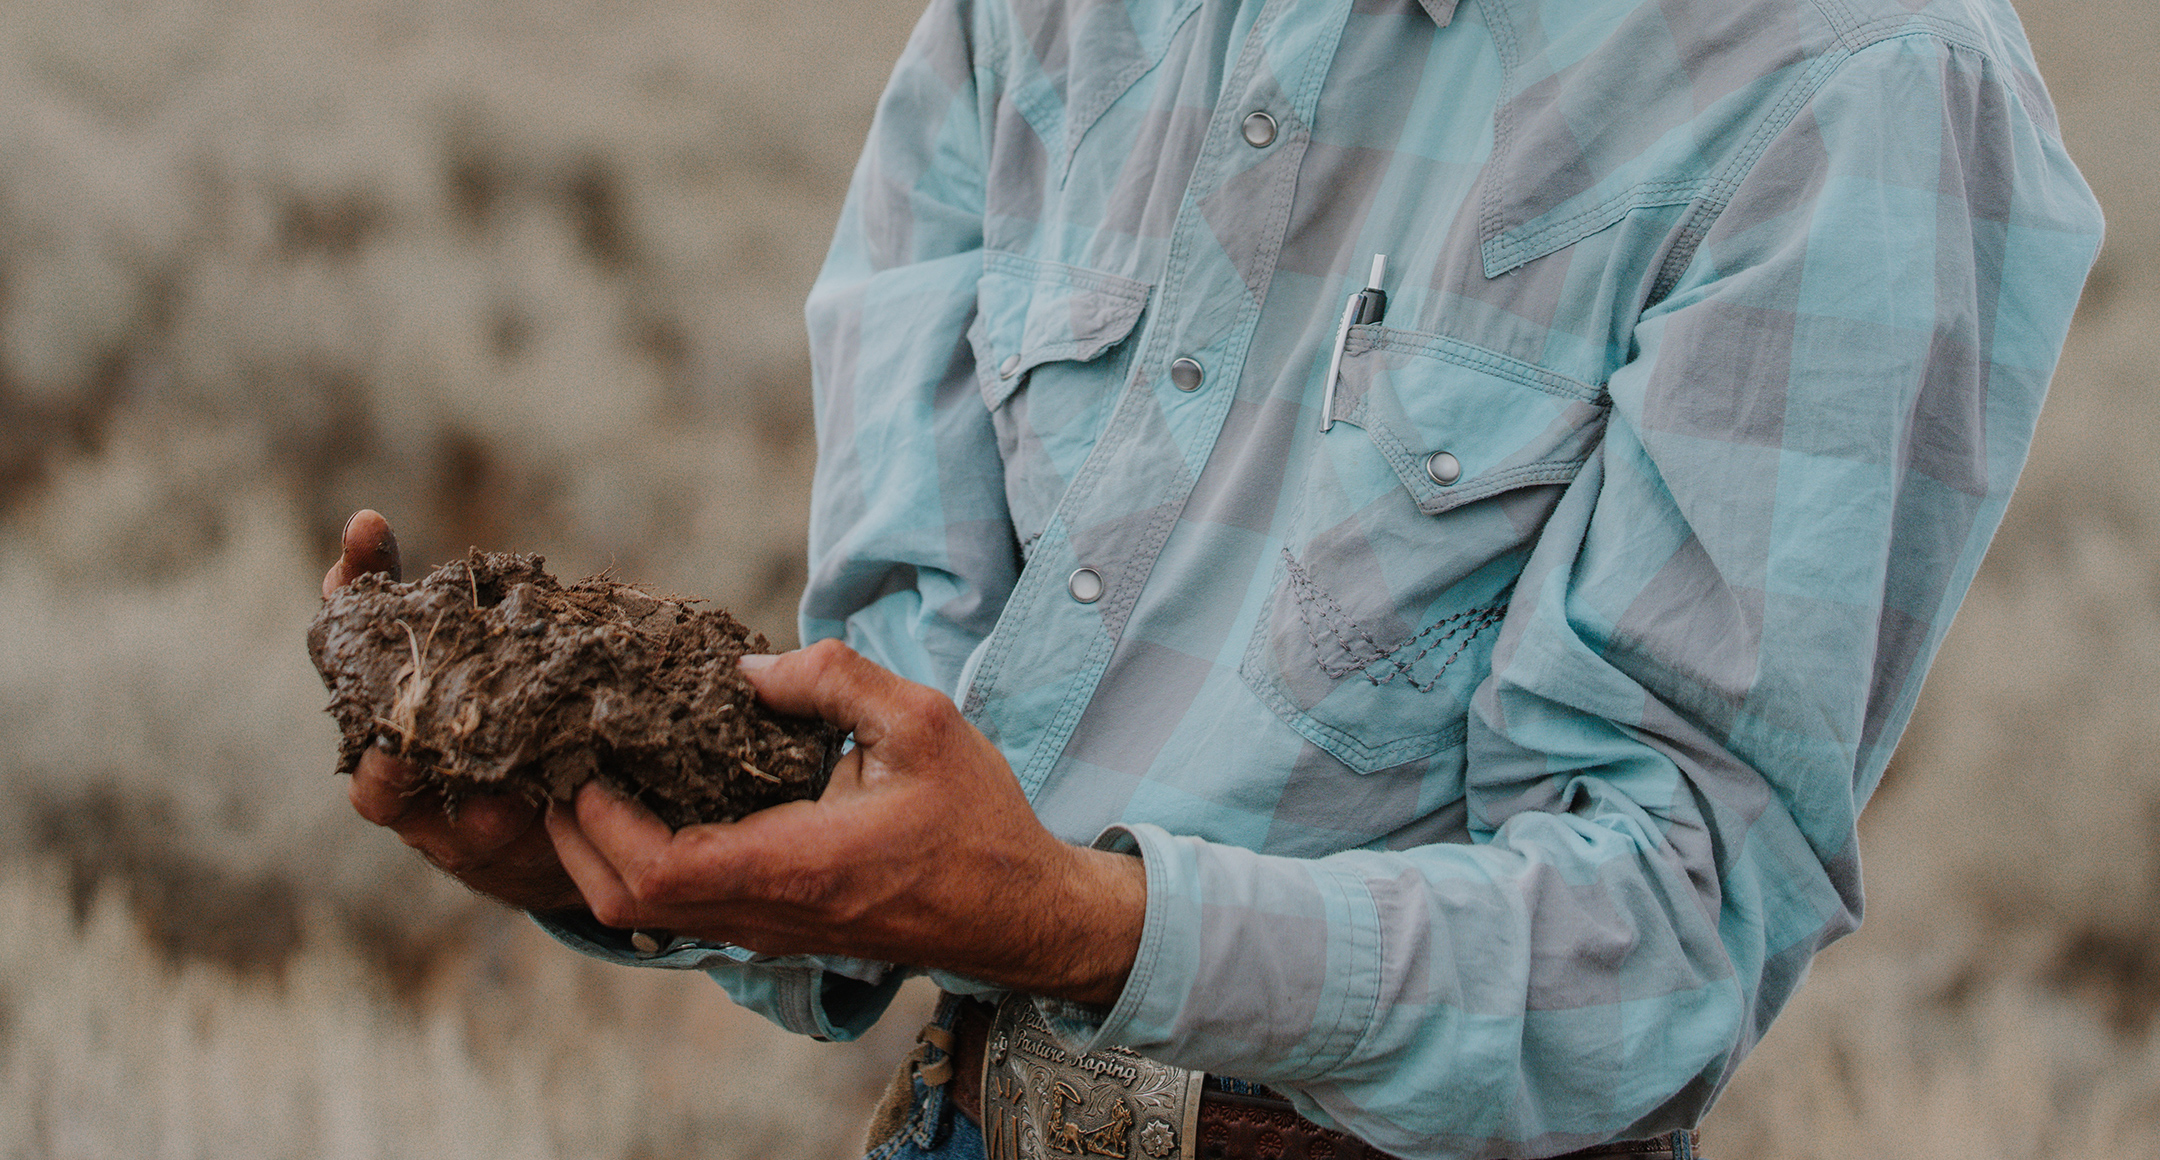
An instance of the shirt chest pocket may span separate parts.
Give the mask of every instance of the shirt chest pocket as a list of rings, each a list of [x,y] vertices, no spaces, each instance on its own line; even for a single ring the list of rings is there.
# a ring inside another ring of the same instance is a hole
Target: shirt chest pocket
[[[1019,541],[1025,546],[1042,531],[1069,483],[1094,446],[1129,366],[1128,339],[1147,303],[1150,286],[1118,275],[995,251],[988,255],[978,290],[977,315],[968,333],[978,386],[997,435],[1009,512]]]
[[[1602,437],[1609,406],[1599,389],[1442,337],[1359,326],[1352,332],[1333,405],[1334,422],[1296,484],[1300,498],[1286,525],[1272,589],[1241,664],[1242,677],[1286,724],[1361,774],[1429,759],[1463,740],[1471,694],[1490,668],[1490,655],[1512,586],[1546,517]]]

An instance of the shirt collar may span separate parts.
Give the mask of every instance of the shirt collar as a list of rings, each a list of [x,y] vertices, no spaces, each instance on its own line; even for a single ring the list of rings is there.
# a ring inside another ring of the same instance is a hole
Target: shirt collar
[[[1437,26],[1444,28],[1450,23],[1460,0],[1418,0]]]

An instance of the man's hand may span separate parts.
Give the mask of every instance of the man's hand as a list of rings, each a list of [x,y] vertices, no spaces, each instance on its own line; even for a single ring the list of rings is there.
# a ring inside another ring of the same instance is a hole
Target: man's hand
[[[821,717],[853,732],[857,746],[841,759],[822,798],[774,806],[733,823],[697,825],[672,832],[647,810],[592,783],[581,789],[573,807],[551,807],[546,824],[561,858],[599,920],[611,926],[657,928],[775,953],[833,953],[949,970],[1016,989],[1107,1005],[1117,998],[1137,951],[1147,895],[1139,859],[1066,845],[1040,825],[1002,755],[942,694],[894,675],[833,641],[774,658],[744,657],[743,668],[768,706],[785,713]]]
[[[415,767],[372,747],[363,754],[348,789],[354,809],[366,820],[390,829],[430,861],[471,888],[520,909],[547,910],[580,907],[583,902],[561,864],[541,822],[542,809],[513,794],[463,798],[453,821],[438,794],[419,789]],[[341,556],[324,577],[324,599],[359,575],[380,572],[398,579],[401,566],[397,544],[386,520],[373,510],[362,510],[350,518],[342,536]]]

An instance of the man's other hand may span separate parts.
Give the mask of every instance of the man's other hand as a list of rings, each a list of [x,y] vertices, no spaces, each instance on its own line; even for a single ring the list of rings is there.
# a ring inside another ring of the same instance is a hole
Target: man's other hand
[[[884,670],[835,641],[773,658],[745,657],[743,667],[769,708],[824,719],[854,733],[855,748],[841,758],[819,800],[784,803],[730,823],[670,829],[642,807],[595,784],[585,785],[572,805],[550,808],[547,824],[559,855],[600,922],[620,928],[654,928],[775,953],[830,953],[943,969],[1022,990],[1107,1005],[1117,998],[1137,951],[1147,896],[1140,859],[1067,845],[1040,825],[1003,756],[944,695]]]
[[[453,820],[439,794],[419,788],[417,768],[373,747],[364,752],[348,787],[352,805],[364,819],[391,830],[433,864],[476,891],[519,909],[548,910],[581,907],[584,903],[561,864],[541,822],[542,808],[514,795],[481,795],[462,799]],[[402,570],[396,539],[383,515],[364,509],[351,517],[343,532],[340,557],[323,578],[324,599],[359,575],[382,572],[397,580]]]

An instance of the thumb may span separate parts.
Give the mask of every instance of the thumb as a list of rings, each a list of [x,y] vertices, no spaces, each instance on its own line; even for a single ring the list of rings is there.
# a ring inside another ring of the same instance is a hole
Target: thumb
[[[349,518],[341,537],[341,556],[325,575],[323,589],[324,599],[359,575],[384,572],[393,580],[401,579],[401,559],[396,539],[385,517],[371,509],[362,509]]]
[[[737,661],[742,673],[748,678],[767,707],[784,714],[821,719],[855,733],[859,743],[868,744],[901,723],[920,717],[943,697],[932,690],[909,681],[872,662],[837,640],[824,640],[800,650],[777,655],[746,654]]]

